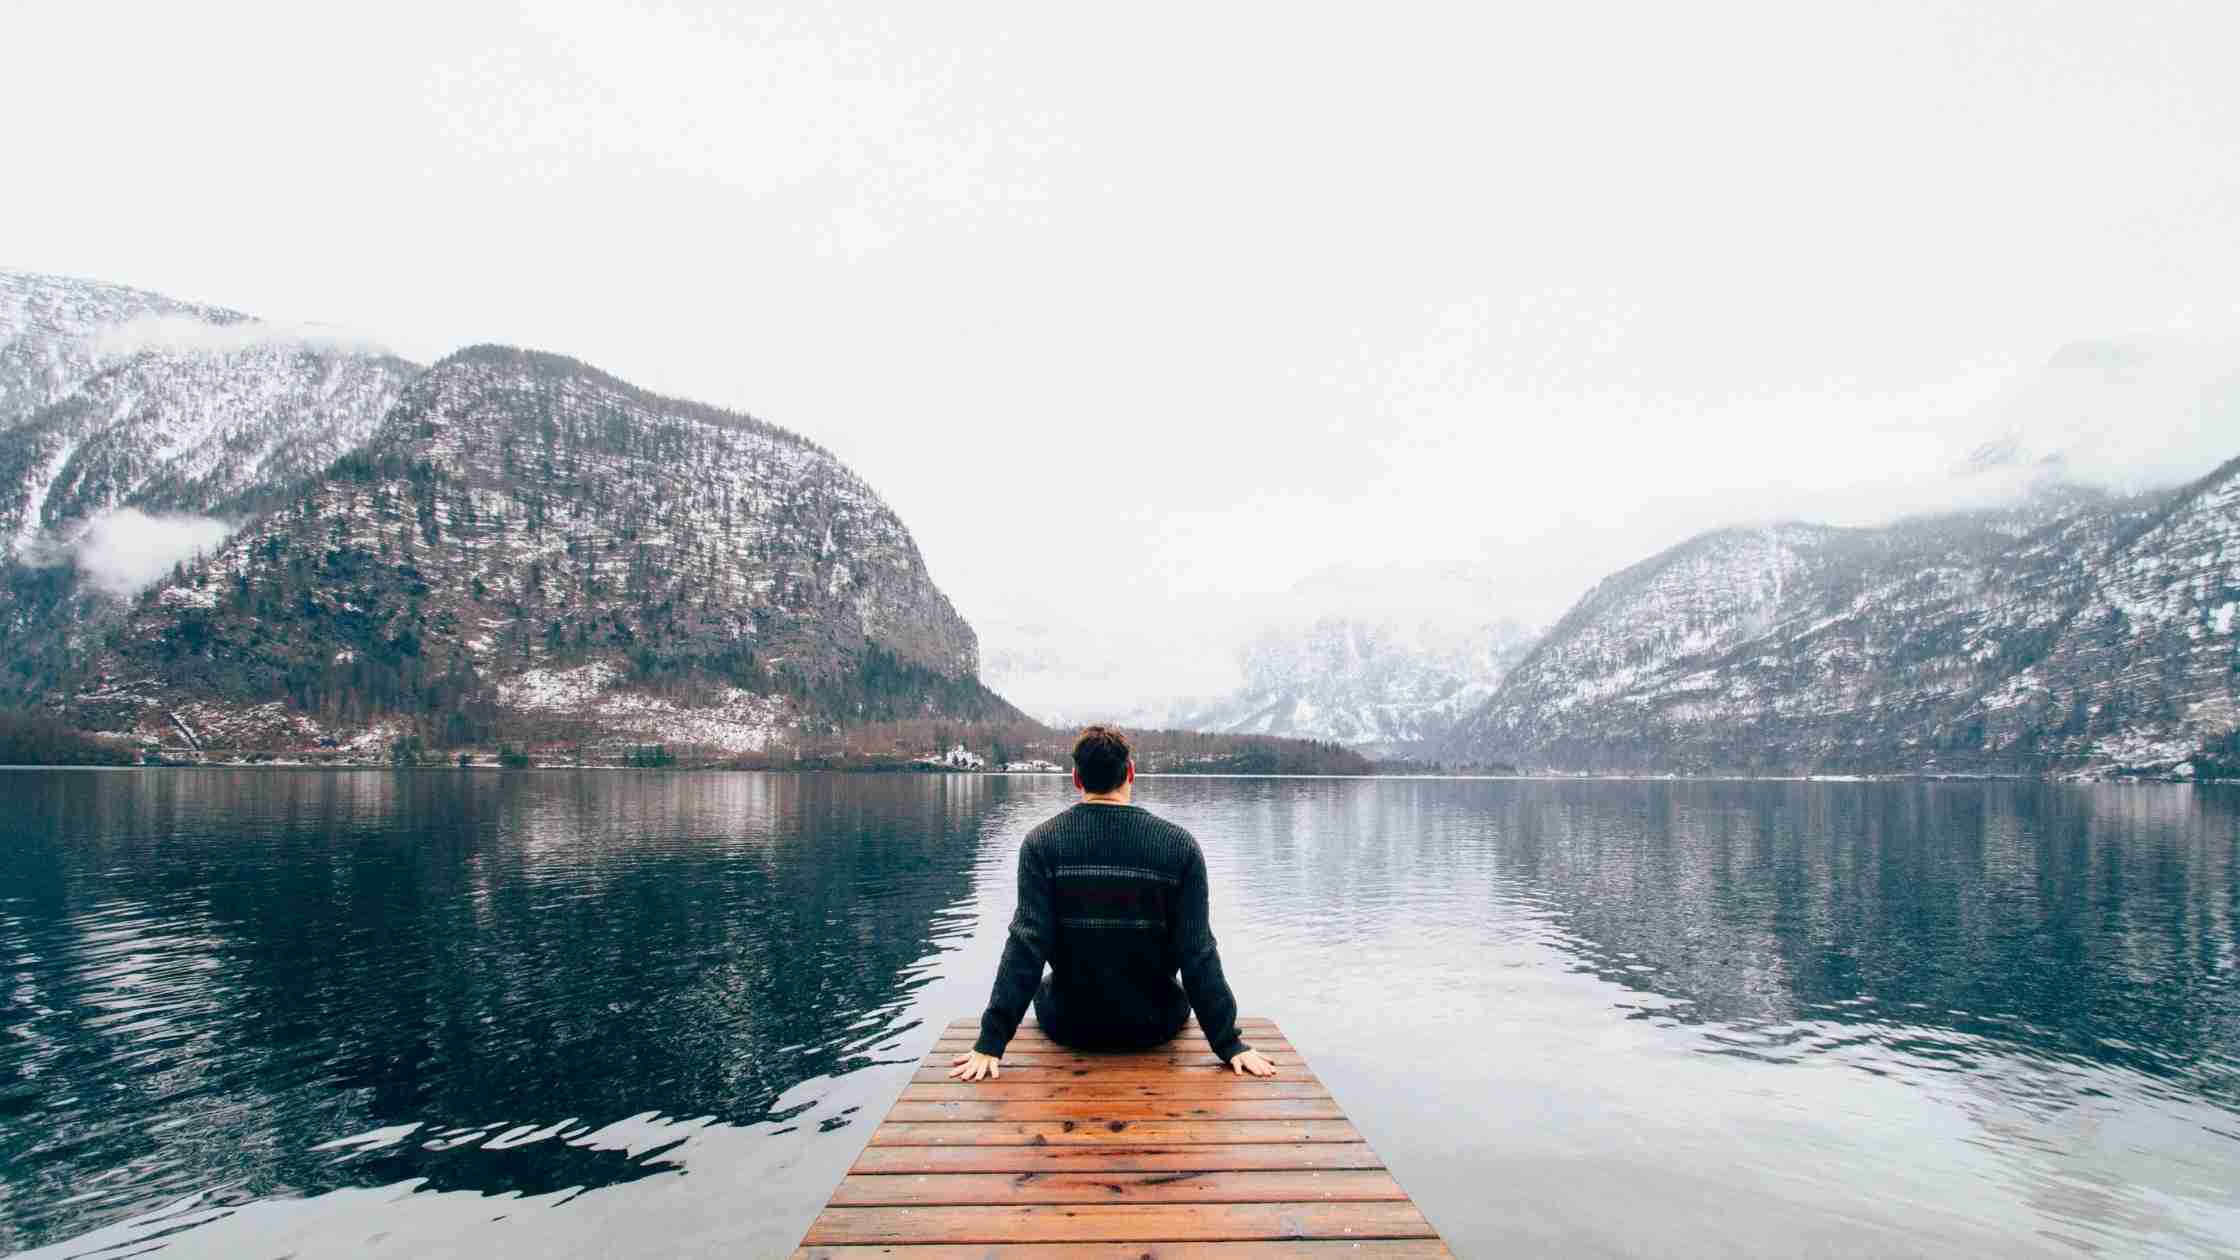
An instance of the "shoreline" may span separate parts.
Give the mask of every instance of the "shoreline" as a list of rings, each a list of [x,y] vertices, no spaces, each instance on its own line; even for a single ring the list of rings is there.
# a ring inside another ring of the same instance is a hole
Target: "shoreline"
[[[1646,773],[1390,774],[1329,774],[1139,771],[1140,779],[1255,779],[1321,781],[1609,782],[1724,783],[1954,783],[1985,782],[2183,786],[2240,786],[2240,778],[2176,778],[2146,774],[2037,774],[1982,772],[1913,772],[1767,775]],[[996,771],[811,768],[757,768],[556,764],[517,767],[477,764],[394,765],[378,762],[328,763],[274,761],[209,761],[161,765],[108,765],[93,763],[0,763],[0,772],[47,771],[99,771],[112,772],[221,770],[416,773],[533,773],[578,772],[665,774],[765,774],[853,776],[904,776],[1064,778],[1065,771]]]

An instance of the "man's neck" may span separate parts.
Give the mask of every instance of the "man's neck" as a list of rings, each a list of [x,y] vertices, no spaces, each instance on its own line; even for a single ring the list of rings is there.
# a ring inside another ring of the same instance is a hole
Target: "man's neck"
[[[1110,793],[1083,793],[1082,803],[1096,805],[1131,805],[1131,791],[1125,786],[1118,791]]]

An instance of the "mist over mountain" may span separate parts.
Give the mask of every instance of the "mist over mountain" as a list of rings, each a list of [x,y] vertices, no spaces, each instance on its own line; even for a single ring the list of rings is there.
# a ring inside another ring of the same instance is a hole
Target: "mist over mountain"
[[[93,280],[0,270],[0,430],[12,428],[38,409],[64,396],[118,352],[114,343],[104,344],[104,338],[147,319],[180,320],[212,327],[239,325],[250,318],[238,312],[179,301],[159,294]]]
[[[1043,720],[1060,727],[1103,721],[1130,727],[1273,735],[1346,744],[1372,756],[1414,756],[1432,751],[1453,721],[1480,703],[1536,634],[1515,613],[1521,601],[1499,575],[1476,565],[1427,568],[1398,564],[1379,570],[1326,565],[1271,596],[1237,596],[1161,640],[1112,625],[1071,626],[1054,615],[1028,623],[994,622],[984,673],[990,684]]]
[[[1999,403],[1984,439],[1966,455],[1960,470],[1964,476],[2019,474],[2028,480],[2080,483],[2126,492],[2173,486],[2195,477],[2231,455],[2240,431],[2240,343],[2157,337],[2133,337],[2078,341],[2063,347]]]
[[[1242,654],[1245,683],[1235,692],[1209,703],[1181,705],[1169,715],[1166,725],[1208,731],[1269,734],[1339,742],[1374,756],[1427,758],[1441,751],[1455,722],[1482,704],[1537,637],[1534,631],[1511,619],[1464,630],[1438,621],[1378,620],[1365,614],[1355,618],[1327,616],[1305,625],[1267,629]]]

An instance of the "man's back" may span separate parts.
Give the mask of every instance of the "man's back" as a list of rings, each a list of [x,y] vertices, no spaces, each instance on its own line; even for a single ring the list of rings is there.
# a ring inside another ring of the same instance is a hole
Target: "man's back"
[[[1222,974],[1208,917],[1205,864],[1194,838],[1185,830],[1133,804],[1080,803],[1033,829],[1021,849],[1018,909],[979,1042],[982,1053],[1000,1055],[1030,999],[1055,1037],[1087,1047],[1116,1049],[1155,1044],[1172,1037],[1194,1006],[1209,1043],[1225,1059],[1246,1048],[1235,1029],[1235,1003]],[[1036,989],[1044,959],[1051,965],[1051,982],[1037,999]]]
[[[1125,734],[1106,726],[1090,726],[1076,740],[1074,784],[1083,801],[1032,830],[1020,851],[1017,906],[974,1050],[954,1060],[951,1076],[970,1081],[1000,1074],[998,1062],[1031,1002],[1047,1034],[1061,1044],[1089,1050],[1125,1050],[1160,1044],[1176,1036],[1194,1008],[1209,1045],[1239,1074],[1272,1075],[1275,1068],[1243,1042],[1236,1028],[1236,1002],[1224,977],[1210,924],[1206,866],[1196,841],[1187,831],[1130,803],[1136,771]],[[1050,981],[1041,980],[1045,961],[1052,967]]]

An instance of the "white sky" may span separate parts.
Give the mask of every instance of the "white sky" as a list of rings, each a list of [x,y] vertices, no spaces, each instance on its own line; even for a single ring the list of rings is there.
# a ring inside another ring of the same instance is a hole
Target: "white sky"
[[[274,317],[363,327],[423,360],[483,339],[569,352],[645,386],[740,408],[811,435],[848,459],[901,512],[940,580],[988,642],[1126,642],[1125,689],[1194,690],[1245,611],[1319,570],[1467,571],[1512,614],[1547,620],[1596,577],[1706,527],[1782,514],[1871,517],[1976,441],[1996,406],[2069,341],[2107,336],[2240,337],[2240,5],[2010,2],[1979,5],[1081,6],[807,5],[772,13],[563,5],[0,5],[10,193],[0,199],[0,264],[105,278]],[[1101,570],[1072,559],[1083,539],[1104,539]]]

